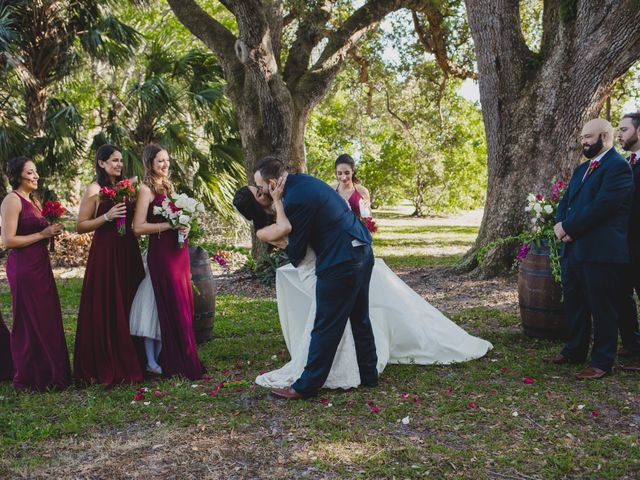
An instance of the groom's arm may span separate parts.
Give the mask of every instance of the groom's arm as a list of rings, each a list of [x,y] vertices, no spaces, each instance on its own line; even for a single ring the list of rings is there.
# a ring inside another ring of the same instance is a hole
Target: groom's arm
[[[310,236],[312,221],[314,214],[313,210],[308,204],[300,203],[290,203],[285,206],[285,212],[291,224],[292,229],[289,238],[289,242],[285,252],[293,265],[297,267],[306,254]]]

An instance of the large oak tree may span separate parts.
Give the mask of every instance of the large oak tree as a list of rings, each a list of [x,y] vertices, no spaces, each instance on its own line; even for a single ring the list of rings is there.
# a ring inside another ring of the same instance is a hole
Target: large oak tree
[[[369,0],[353,11],[345,10],[345,2],[321,0],[283,2],[279,0],[223,0],[219,1],[234,17],[238,34],[234,34],[219,18],[210,14],[194,0],[168,0],[169,4],[183,24],[216,54],[222,65],[227,85],[226,92],[237,111],[245,159],[245,165],[249,174],[258,159],[267,154],[277,155],[286,161],[292,170],[305,170],[304,134],[308,117],[313,108],[323,99],[344,63],[347,54],[361,38],[389,13],[404,7],[420,10],[426,2],[418,0]]]
[[[518,233],[526,224],[523,208],[526,194],[547,188],[553,177],[568,179],[581,155],[578,138],[582,125],[587,121],[598,116],[609,93],[617,80],[640,58],[640,2],[636,0],[544,0],[540,52],[531,50],[523,38],[519,0],[466,0],[466,9],[476,51],[480,94],[488,147],[488,190],[484,216],[475,248],[467,257],[469,267],[475,267],[474,251],[498,238]],[[511,252],[500,249],[489,256],[484,270],[487,274],[499,271],[512,262]]]

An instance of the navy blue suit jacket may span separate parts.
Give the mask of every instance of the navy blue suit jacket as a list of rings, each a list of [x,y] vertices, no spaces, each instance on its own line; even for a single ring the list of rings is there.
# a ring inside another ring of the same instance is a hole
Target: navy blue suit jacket
[[[610,263],[627,263],[629,259],[628,228],[634,187],[632,173],[628,163],[619,153],[612,148],[600,159],[600,165],[596,168],[582,181],[590,162],[585,161],[575,169],[566,191],[559,204],[556,220],[562,224],[565,231],[574,240],[568,245],[579,262]],[[561,255],[567,255],[567,244],[563,244]]]
[[[316,273],[318,274],[331,267],[358,258],[352,244],[353,239],[371,245],[371,235],[363,224],[350,209],[344,199],[326,183],[312,176],[305,174],[288,174],[285,185],[283,199],[285,212],[292,226],[288,245],[285,251],[293,265],[297,266],[306,254],[308,245],[316,252]]]
[[[632,167],[635,188],[631,210],[629,228],[629,241],[630,253],[632,257],[637,259],[640,258],[640,161]]]

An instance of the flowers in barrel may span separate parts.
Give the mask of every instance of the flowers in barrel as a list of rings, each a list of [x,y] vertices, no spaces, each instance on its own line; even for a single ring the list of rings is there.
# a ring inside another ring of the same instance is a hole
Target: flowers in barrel
[[[540,193],[535,194],[531,193],[527,194],[524,210],[529,216],[529,228],[518,235],[502,238],[488,245],[479,251],[477,258],[481,263],[489,250],[510,243],[520,241],[519,249],[515,259],[515,266],[523,261],[534,246],[539,247],[546,243],[549,249],[549,257],[552,274],[556,282],[560,284],[560,263],[559,256],[560,242],[556,237],[554,232],[555,218],[559,202],[566,189],[566,183],[561,180],[553,180],[549,196],[545,197]]]
[[[114,186],[113,187],[105,186],[100,189],[100,194],[101,198],[110,201],[114,204],[119,203],[124,203],[126,204],[134,201],[137,191],[136,185],[130,179],[123,179]],[[115,219],[116,228],[119,235],[126,235],[126,217],[120,217]]]
[[[46,201],[42,209],[42,216],[51,224],[58,223],[62,217],[67,211],[58,201]],[[53,252],[55,251],[54,242],[55,244],[55,238],[53,235],[50,240],[50,251]]]
[[[359,202],[360,217],[362,222],[363,222],[369,232],[373,233],[377,232],[377,226],[375,221],[372,217],[371,212],[364,198],[361,198]]]
[[[185,194],[174,194],[166,196],[160,206],[154,206],[153,213],[161,216],[167,220],[173,228],[180,227],[190,227],[200,213],[204,211],[204,205]],[[180,231],[178,233],[178,242],[181,249],[184,245],[187,236]]]

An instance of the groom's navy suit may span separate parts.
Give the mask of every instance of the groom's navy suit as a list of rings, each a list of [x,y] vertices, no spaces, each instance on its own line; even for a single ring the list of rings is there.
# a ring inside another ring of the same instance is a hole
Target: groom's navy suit
[[[562,277],[565,307],[570,329],[569,339],[562,352],[563,356],[577,363],[587,358],[591,333],[591,316],[593,320],[593,342],[591,366],[610,372],[616,355],[618,321],[623,293],[622,275],[629,260],[628,229],[633,190],[632,172],[626,160],[612,148],[600,160],[600,164],[585,177],[590,161],[584,162],[575,169],[567,190],[559,205],[556,220],[562,223],[564,230],[574,241],[563,244],[561,255]]]
[[[325,383],[348,319],[350,318],[362,384],[371,385],[377,382],[377,358],[373,333],[368,313],[369,299],[369,283],[374,262],[369,232],[336,191],[324,182],[307,174],[288,174],[284,189],[283,201],[286,214],[292,226],[286,253],[293,265],[297,266],[306,254],[308,245],[316,254],[316,314],[306,366],[301,376],[291,387],[304,396],[312,395]]]

